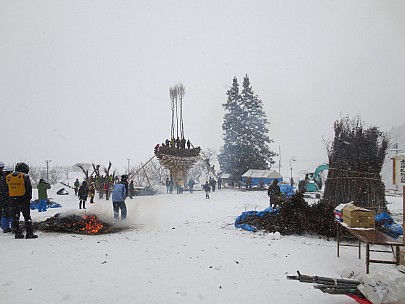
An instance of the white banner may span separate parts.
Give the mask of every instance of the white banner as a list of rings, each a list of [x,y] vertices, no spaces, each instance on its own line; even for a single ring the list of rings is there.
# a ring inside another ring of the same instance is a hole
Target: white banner
[[[405,184],[405,155],[398,155],[393,157],[392,157],[394,161],[393,163],[394,167],[393,168],[394,172],[393,177],[394,178],[393,183],[396,185],[400,185],[404,186]]]

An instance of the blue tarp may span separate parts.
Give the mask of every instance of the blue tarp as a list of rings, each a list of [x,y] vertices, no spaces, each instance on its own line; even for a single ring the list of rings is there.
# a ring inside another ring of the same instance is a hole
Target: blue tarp
[[[278,184],[282,193],[284,197],[292,197],[295,193],[295,189],[289,184],[280,183]]]
[[[246,211],[236,218],[235,222],[235,226],[236,228],[240,228],[249,231],[256,232],[257,228],[251,225],[244,223],[240,223],[243,222],[247,217],[251,216],[262,217],[267,214],[273,214],[275,215],[279,213],[280,209],[280,207],[275,208],[269,207],[262,211]]]
[[[394,238],[398,238],[401,235],[403,235],[403,229],[402,225],[398,224],[396,224],[392,218],[388,213],[384,212],[375,215],[375,219],[376,223],[378,223],[382,224],[383,228],[386,230],[385,233]]]
[[[47,208],[58,208],[62,207],[62,205],[58,203],[51,201],[48,200],[47,203]],[[34,201],[31,201],[30,204],[30,209],[33,210],[38,209],[39,202],[38,201],[38,200]]]

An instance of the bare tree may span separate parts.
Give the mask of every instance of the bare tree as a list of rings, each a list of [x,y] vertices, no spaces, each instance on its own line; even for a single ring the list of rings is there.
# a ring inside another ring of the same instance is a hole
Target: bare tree
[[[42,175],[40,167],[30,166],[29,174],[31,181],[34,187],[35,186],[38,184],[38,183]],[[45,173],[46,175],[46,172]]]
[[[182,83],[178,83],[180,84],[176,85],[176,89],[179,102],[179,104],[180,110],[179,108],[180,113],[179,118],[180,130],[181,138],[184,138],[184,132],[183,113],[183,101],[185,93],[185,88],[183,84]]]
[[[184,133],[183,110],[183,101],[185,94],[185,88],[183,84],[179,83],[169,89],[169,94],[171,102],[172,117],[171,130],[171,138],[179,137],[184,138]]]
[[[47,175],[46,168],[40,167],[31,166],[30,168],[29,175],[32,183],[35,188],[37,184],[38,184],[40,179],[47,179]],[[48,178],[47,182],[51,184],[55,184],[59,182],[62,178],[62,174],[63,175],[62,171],[57,168],[54,167],[48,170]]]
[[[115,169],[110,172],[112,168],[112,164],[110,160],[108,166],[104,168],[104,173],[105,171],[106,176],[105,176],[108,181],[114,181],[116,175],[116,171]]]
[[[153,159],[155,160],[150,161],[144,169],[145,169],[144,173],[146,174],[150,181],[152,185],[157,185],[155,184],[164,185],[165,183],[165,179],[170,176],[170,171],[165,168],[161,165],[157,159]]]
[[[48,182],[51,184],[55,184],[59,182],[62,178],[63,172],[59,170],[56,168],[51,168],[48,173]],[[46,172],[43,173],[45,173],[43,178],[47,177],[46,176]]]
[[[86,170],[83,165],[83,164],[80,163],[75,165],[79,168],[80,168],[85,176],[85,179],[88,183],[90,179],[89,176],[89,171],[88,169]]]

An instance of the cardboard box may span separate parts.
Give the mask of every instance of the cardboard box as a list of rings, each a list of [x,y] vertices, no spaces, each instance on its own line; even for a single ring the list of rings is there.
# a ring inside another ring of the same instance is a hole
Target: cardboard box
[[[360,228],[375,228],[375,212],[364,208],[358,207],[352,204],[348,204],[347,206],[343,208],[343,222],[347,224],[349,227]]]

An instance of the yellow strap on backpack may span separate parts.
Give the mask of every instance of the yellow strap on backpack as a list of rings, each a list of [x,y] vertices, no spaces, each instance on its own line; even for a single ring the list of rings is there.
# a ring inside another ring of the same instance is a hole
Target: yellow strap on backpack
[[[24,173],[20,173],[17,175],[13,175],[13,173],[11,173],[6,176],[6,182],[8,186],[9,192],[9,196],[12,197],[20,197],[25,195],[25,185],[24,178],[25,174]]]

